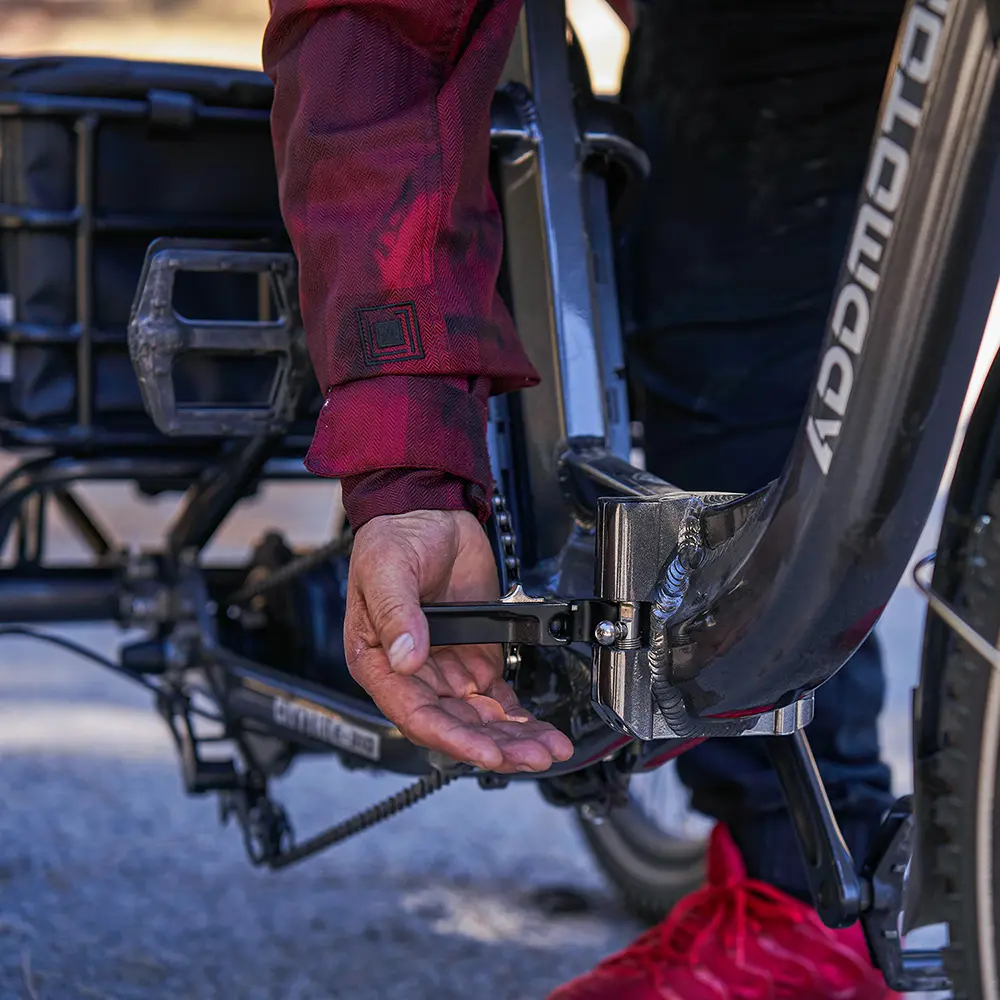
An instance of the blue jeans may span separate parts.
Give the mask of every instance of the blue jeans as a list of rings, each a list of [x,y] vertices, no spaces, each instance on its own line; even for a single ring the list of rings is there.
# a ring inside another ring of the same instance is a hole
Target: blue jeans
[[[686,489],[749,492],[778,477],[798,427],[814,375],[828,310],[864,172],[883,84],[902,11],[902,0],[800,0],[794,5],[765,0],[652,0],[642,6],[623,80],[622,101],[637,117],[652,164],[650,182],[618,250],[632,392],[645,426],[647,463],[651,470]],[[863,858],[872,831],[891,801],[889,769],[880,757],[877,724],[885,692],[878,643],[872,637],[840,672],[817,692],[816,719],[807,730],[830,797],[856,860]],[[752,876],[807,897],[805,877],[781,791],[760,739],[709,740],[679,760],[679,771],[697,808],[729,824]]]

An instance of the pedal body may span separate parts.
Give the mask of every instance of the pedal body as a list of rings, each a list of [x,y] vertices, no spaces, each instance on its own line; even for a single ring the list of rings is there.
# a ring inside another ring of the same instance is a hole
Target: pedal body
[[[302,390],[310,375],[309,358],[296,298],[297,268],[292,253],[245,241],[160,239],[149,246],[128,327],[128,348],[147,412],[163,435],[187,437],[246,437],[283,434],[294,418]],[[257,320],[191,320],[179,314],[174,301],[178,275],[185,273],[199,275],[243,275],[257,280],[262,299]],[[184,364],[209,358],[226,361],[231,365],[252,360],[264,364],[263,372],[251,372],[252,398],[208,405],[187,400],[178,392],[178,373]]]

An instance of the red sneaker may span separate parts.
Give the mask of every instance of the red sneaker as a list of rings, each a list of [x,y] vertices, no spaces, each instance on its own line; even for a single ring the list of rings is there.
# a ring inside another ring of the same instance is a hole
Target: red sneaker
[[[743,861],[727,829],[719,824],[712,833],[708,854],[708,884],[679,903],[665,920],[642,935],[631,946],[601,962],[594,970],[556,989],[548,1000],[844,1000],[888,1000],[899,995],[887,989],[882,976],[872,966],[859,923],[839,931],[828,929],[810,907],[765,883],[748,879]]]

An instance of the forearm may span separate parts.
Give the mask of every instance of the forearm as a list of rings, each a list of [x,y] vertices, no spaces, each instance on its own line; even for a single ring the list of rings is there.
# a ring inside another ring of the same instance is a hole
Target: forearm
[[[314,472],[343,478],[352,524],[412,503],[467,508],[485,517],[491,477],[485,443],[486,401],[490,393],[532,385],[535,377],[495,287],[502,249],[502,223],[488,180],[490,103],[511,42],[521,0],[274,0],[264,47],[265,66],[276,86],[272,123],[283,213],[300,265],[301,301],[313,362],[326,398],[307,463]]]

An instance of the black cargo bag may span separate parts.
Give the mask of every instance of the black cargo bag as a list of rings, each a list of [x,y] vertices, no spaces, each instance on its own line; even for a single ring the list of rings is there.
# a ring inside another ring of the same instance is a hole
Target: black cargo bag
[[[269,126],[272,87],[265,74],[249,71],[88,58],[0,59],[0,446],[38,445],[63,450],[178,446],[158,434],[144,411],[126,344],[127,324],[147,246],[159,236],[264,240],[284,248],[288,241],[280,218]],[[269,306],[256,275],[192,274],[180,275],[174,297],[177,312],[194,319],[264,319]],[[174,374],[178,395],[208,406],[250,399],[268,379],[247,359],[197,358]],[[288,444],[295,451],[309,438],[310,414],[319,409],[318,392],[311,386]]]

